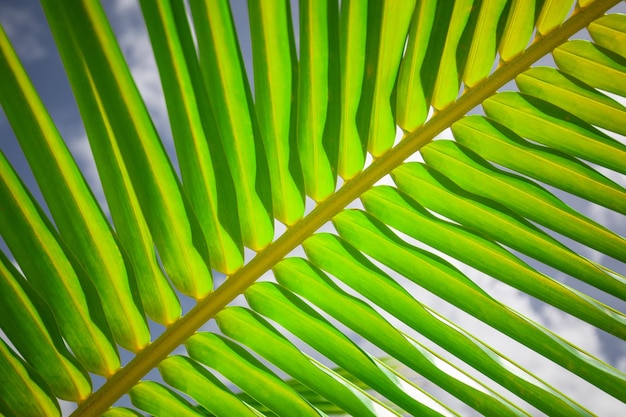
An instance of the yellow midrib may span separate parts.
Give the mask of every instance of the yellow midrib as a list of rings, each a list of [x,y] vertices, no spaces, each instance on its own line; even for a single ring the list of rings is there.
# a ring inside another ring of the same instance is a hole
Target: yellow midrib
[[[398,166],[407,158],[427,144],[437,135],[461,118],[470,110],[495,93],[497,90],[587,25],[617,4],[620,0],[597,0],[586,8],[578,11],[563,24],[533,44],[517,57],[500,67],[490,76],[465,93],[458,100],[439,112],[425,124],[409,134],[396,146],[369,166],[326,200],[318,204],[315,209],[262,251],[246,265],[227,279],[222,285],[202,300],[183,317],[171,326],[156,340],[142,351],[126,366],[113,375],[103,386],[80,405],[72,415],[98,417],[126,393],[143,377],[200,328],[285,256],[350,203],[374,185],[378,180]]]

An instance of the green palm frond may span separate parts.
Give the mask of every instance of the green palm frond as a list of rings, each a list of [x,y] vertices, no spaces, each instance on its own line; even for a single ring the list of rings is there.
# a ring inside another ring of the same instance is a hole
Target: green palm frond
[[[86,0],[40,0],[79,108],[111,216],[104,212],[30,80],[4,30],[0,28],[0,102],[33,173],[50,216],[35,199],[6,156],[0,152],[0,234],[9,251],[0,254],[0,413],[9,416],[60,416],[59,399],[77,403],[76,416],[192,415],[458,415],[468,407],[483,415],[590,415],[585,398],[572,398],[516,362],[519,345],[622,402],[626,402],[626,374],[546,327],[483,284],[489,278],[508,285],[539,305],[584,322],[624,349],[626,314],[618,309],[626,299],[626,241],[617,226],[589,218],[580,202],[602,206],[618,216],[626,215],[626,107],[626,16],[611,9],[618,1],[393,1],[248,0],[254,79],[249,80],[228,0],[139,1],[158,68],[177,159],[169,158],[100,2]],[[483,326],[465,326],[443,313],[450,304]],[[516,341],[515,348],[497,351],[487,333]],[[133,358],[122,367],[120,346]],[[592,39],[568,40],[585,29]],[[103,376],[107,382],[93,390],[94,376]],[[555,64],[534,66],[551,54]],[[182,315],[188,296],[196,302]]]

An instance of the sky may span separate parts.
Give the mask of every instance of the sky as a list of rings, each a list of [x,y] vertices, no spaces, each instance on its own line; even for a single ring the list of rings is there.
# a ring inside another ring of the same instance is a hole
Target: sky
[[[99,201],[105,206],[104,199],[87,141],[71,91],[40,6],[36,0],[0,0],[0,22],[12,41],[36,88]],[[599,415],[610,416],[619,414],[626,409],[625,405],[507,337],[476,320],[433,295],[418,288],[413,288],[415,293],[424,304],[432,306],[451,320],[479,336],[501,352],[515,352],[514,358],[519,364],[560,389]],[[608,362],[626,373],[626,345],[621,341],[543,303],[529,297],[464,265],[459,265],[462,270],[489,293],[592,354]],[[104,3],[132,72],[170,156],[174,153],[165,105],[150,45],[135,0],[115,0]],[[0,147],[38,200],[42,199],[4,114],[0,108]],[[626,223],[623,216],[564,193],[554,191],[563,199],[600,223],[626,237]],[[250,45],[245,0],[234,0],[234,11],[248,70],[251,74]],[[589,291],[588,287],[561,273],[539,266],[546,273],[568,284],[585,291],[621,311],[626,311],[626,304],[597,291]],[[595,261],[602,263],[620,273],[626,275],[626,266],[570,241],[574,249]],[[605,175],[626,187],[626,180],[623,176],[603,170]],[[470,415],[471,411],[452,398],[449,403],[464,415]],[[64,403],[65,413],[71,412],[71,407]],[[7,250],[0,238],[0,249]],[[428,388],[432,388],[427,382],[421,381]],[[366,343],[355,336],[355,341]]]

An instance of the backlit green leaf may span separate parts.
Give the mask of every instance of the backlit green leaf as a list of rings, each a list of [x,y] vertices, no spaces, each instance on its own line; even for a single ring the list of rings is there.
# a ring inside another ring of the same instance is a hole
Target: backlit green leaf
[[[210,333],[197,333],[185,343],[190,356],[199,362],[209,366],[219,372],[255,399],[278,415],[286,415],[319,416],[320,414],[316,411],[264,365],[235,343],[224,338]]]
[[[235,205],[223,200],[229,200],[233,197],[224,198],[224,191],[220,195],[213,161],[223,156],[211,154],[207,137],[215,133],[213,125],[205,129],[211,122],[202,120],[209,118],[206,114],[209,109],[204,86],[199,69],[183,3],[178,1],[162,2],[157,8],[150,1],[142,1],[141,5],[160,73],[181,172],[183,186],[196,214],[208,246],[210,262],[213,268],[228,274],[239,268],[243,262],[242,247],[238,224],[232,221],[232,216],[225,217],[219,208],[226,205],[232,210]]]
[[[622,187],[583,163],[562,153],[547,148],[534,145],[524,140],[508,129],[483,117],[477,116],[472,116],[463,119],[452,126],[452,131],[457,141],[485,159],[576,195],[626,215],[626,190]]]
[[[368,3],[360,0],[346,0],[341,3],[341,9],[339,27],[340,55],[341,111],[339,133],[338,166],[337,164],[338,173],[343,179],[349,180],[362,170],[365,162],[365,147],[359,133],[356,120],[358,107],[361,96],[361,88],[365,70],[365,56],[367,32],[367,23]]]
[[[289,292],[272,283],[258,283],[246,290],[246,296],[252,308],[265,316],[274,320],[344,369],[391,400],[396,404],[412,414],[427,415],[440,415],[441,411],[447,412],[440,407],[438,412],[425,405],[418,402],[402,389],[401,381],[394,381],[395,377],[387,374],[370,358],[353,343],[313,310]],[[346,316],[356,312],[345,309]],[[428,398],[430,403],[434,403],[434,399]]]
[[[64,253],[64,249],[55,231],[27,192],[2,153],[0,153],[0,199],[2,206],[2,214],[0,218],[0,233],[30,283],[43,299],[48,302],[63,335],[72,351],[87,370],[106,376],[111,375],[119,366],[119,358],[110,338],[109,328],[103,328],[102,317],[93,316],[100,302],[94,292],[83,293],[81,285],[90,285],[85,280],[81,283],[72,265]]]
[[[473,5],[473,0],[463,0],[454,2],[454,8],[451,15],[442,55],[432,96],[432,105],[435,109],[440,110],[444,108],[456,99],[459,93],[460,77],[458,73],[456,52]]]
[[[56,322],[52,319],[53,315],[46,303],[35,292],[27,281],[23,279],[8,260],[4,254],[0,252],[0,324],[5,334],[18,349],[22,356],[36,369],[57,397],[66,400],[79,402],[91,394],[91,384],[84,370],[70,354],[61,338]]]
[[[418,163],[409,163],[401,166],[392,173],[395,182],[399,189],[427,208],[499,242],[612,294],[623,299],[626,282],[623,278],[611,276],[586,259],[578,255],[515,213],[496,203],[465,191],[436,171]]]
[[[360,117],[363,121],[363,129],[367,137],[367,151],[375,157],[379,157],[392,147],[396,131],[391,104],[391,97],[405,44],[405,40],[415,5],[415,0],[404,1],[400,3],[388,0],[380,2],[370,2],[369,18],[376,21],[376,29],[368,33],[368,45],[366,65],[372,65],[366,72],[369,89],[364,92]]]
[[[293,122],[296,118],[292,114],[292,97],[296,94],[292,91],[297,85],[297,80],[293,70],[295,66],[295,48],[293,44],[289,1],[281,0],[271,1],[256,0],[248,2],[249,6],[255,87],[256,111],[268,161],[272,191],[274,216],[287,225],[291,225],[301,218],[304,212],[303,184],[298,181],[301,175],[291,171],[298,170],[296,146],[295,136],[291,132]]]
[[[249,347],[290,375],[323,396],[329,399],[350,414],[355,415],[372,416],[376,415],[373,401],[358,392],[352,390],[316,366],[301,352],[268,323],[251,311],[240,307],[234,307],[224,310],[217,315],[217,321],[224,334]]]
[[[186,357],[180,356],[173,356],[168,358],[159,365],[159,370],[166,382],[175,388],[197,400],[200,405],[212,413],[218,416],[222,415],[237,416],[257,416],[248,406],[242,402],[221,382],[203,367],[194,361]]]
[[[626,338],[626,318],[620,313],[598,302],[593,299],[539,273],[500,246],[468,230],[438,219],[430,214],[425,209],[390,187],[376,187],[362,196],[362,200],[367,211],[380,219],[384,218],[388,225],[470,266],[563,310],[623,339]]]
[[[429,65],[425,61],[427,49],[434,27],[434,21],[437,3],[433,2],[418,2],[413,13],[405,55],[401,63],[397,81],[396,104],[396,123],[405,131],[410,131],[421,125],[427,119],[429,101],[426,97],[425,87],[422,80],[422,70]]]
[[[535,4],[522,0],[512,0],[504,31],[498,47],[498,51],[502,60],[507,62],[524,50],[530,40],[534,27]]]
[[[42,417],[61,416],[60,410],[59,406],[49,391],[49,388],[35,376],[34,379],[26,366],[5,343],[1,338],[0,341],[0,369],[2,369],[2,373],[0,373],[0,413],[9,416],[13,415],[18,416],[38,416]]]
[[[114,134],[108,117],[102,106],[102,101],[86,66],[75,49],[76,45],[72,39],[69,32],[62,29],[62,20],[50,19],[53,32],[58,36],[59,41],[57,45],[62,58],[65,62],[82,63],[82,65],[67,65],[66,69],[70,83],[74,89],[76,100],[84,122],[89,142],[102,183],[103,189],[116,231],[116,236],[120,246],[128,255],[125,261],[130,263],[140,294],[142,303],[147,315],[158,323],[168,324],[180,317],[181,309],[180,304],[157,262],[153,239],[143,214],[127,169],[118,146],[113,138]]]
[[[626,15],[617,13],[604,16],[591,23],[589,26],[589,32],[592,38],[597,44],[626,58]]]
[[[217,130],[223,146],[230,173],[234,183],[237,199],[237,206],[244,245],[254,250],[260,250],[273,240],[273,225],[269,217],[271,202],[271,197],[268,189],[269,179],[266,157],[263,153],[263,144],[252,104],[252,99],[237,41],[233,20],[226,0],[207,2],[192,2],[191,7],[193,14],[195,31],[198,41],[198,51],[201,70],[209,96],[211,109],[217,125]]]
[[[62,5],[55,0],[46,0],[42,2],[49,20],[57,20],[62,23],[55,29],[60,31],[67,26],[71,28],[71,36],[83,57],[110,123],[115,135],[109,139],[115,139],[130,175],[133,185],[164,267],[175,286],[182,292],[197,298],[205,296],[211,289],[210,271],[207,267],[208,255],[195,215],[182,196],[179,181],[175,176],[171,163],[167,158],[152,121],[149,116],[100,4],[95,2],[84,2],[68,8],[66,2]],[[75,22],[68,26],[66,22]]]
[[[496,95],[486,100],[483,105],[488,116],[511,129],[521,136],[543,144],[569,154],[626,174],[626,168],[623,162],[626,158],[626,146],[573,115],[549,103],[534,97],[512,92],[504,92]],[[568,138],[567,142],[561,139]]]
[[[103,414],[102,413],[102,417],[138,417],[142,416],[140,413],[134,410],[128,409],[130,408],[115,407],[110,409]]]
[[[0,28],[0,76],[6,83],[0,95],[0,101],[23,149],[54,219],[60,235],[79,263],[76,267],[83,268],[96,288],[113,334],[117,342],[128,350],[139,351],[149,342],[149,331],[139,307],[132,296],[126,269],[122,256],[113,236],[111,229],[72,157],[9,43],[4,33]]]
[[[549,67],[536,67],[521,74],[516,78],[516,82],[522,92],[541,98],[553,103],[559,102],[561,108],[589,123],[626,136],[626,128],[623,121],[626,116],[626,108],[616,101],[563,73]]]
[[[553,52],[554,59],[561,70],[573,77],[587,84],[596,88],[614,93],[626,97],[626,59],[618,56],[589,42],[581,40],[575,40],[564,44],[558,48]]]
[[[465,84],[470,88],[474,86],[488,75],[491,71],[496,53],[496,32],[500,17],[504,9],[507,2],[506,0],[486,0],[481,3],[476,29],[473,36],[462,79]]]
[[[531,181],[497,169],[470,151],[465,149],[451,141],[436,141],[424,148],[422,153],[427,163],[440,171],[445,171],[449,178],[467,191],[493,200],[529,219],[622,261],[626,261],[626,240],[575,211],[552,194]]]
[[[544,328],[508,308],[493,298],[449,263],[432,254],[409,245],[392,233],[386,226],[358,211],[345,211],[339,216],[335,217],[334,223],[343,237],[357,248],[428,290],[522,343],[528,347],[537,351],[613,395],[622,396],[620,386],[626,386],[626,375],[570,345]]]
[[[0,247],[0,414],[8,416],[70,414],[80,417],[158,415],[170,416],[463,415],[550,415],[579,416],[617,414],[626,398],[626,377],[615,354],[625,341],[626,245],[620,216],[626,214],[625,116],[626,22],[619,0],[454,1],[270,0],[181,0],[108,2],[88,0],[39,0],[48,24],[24,2],[0,9]],[[66,95],[66,74],[75,100]],[[47,25],[57,46],[49,44]]]
[[[323,201],[335,190],[335,179],[330,159],[324,144],[324,132],[328,122],[329,90],[329,53],[329,41],[330,31],[334,30],[332,23],[329,19],[330,12],[330,2],[326,0],[305,0],[300,5],[300,60],[298,78],[297,124],[297,142],[304,179],[306,194],[316,201]]]
[[[182,397],[163,385],[150,381],[142,381],[130,390],[129,395],[134,405],[143,410],[155,416],[169,416],[192,417],[200,417],[203,415],[198,412]]]
[[[537,29],[540,35],[544,36],[563,22],[572,7],[572,0],[546,0],[544,3],[536,23]]]

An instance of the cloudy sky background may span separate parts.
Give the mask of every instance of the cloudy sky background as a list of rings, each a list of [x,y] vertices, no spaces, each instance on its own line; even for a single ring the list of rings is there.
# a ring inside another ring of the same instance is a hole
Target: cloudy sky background
[[[11,39],[36,88],[99,200],[106,205],[77,108],[41,8],[36,0],[0,0],[0,22]],[[599,415],[612,416],[624,413],[626,406],[572,374],[427,292],[415,286],[416,297],[505,354]],[[545,304],[525,295],[466,266],[459,264],[460,269],[492,295],[590,353],[606,361],[622,371],[626,372],[626,344],[619,340]],[[166,109],[149,41],[135,0],[104,1],[107,11],[140,90],[169,153],[173,156],[174,152]],[[38,200],[43,201],[4,114],[0,108],[0,147]],[[566,194],[552,190],[562,198],[600,223],[626,237],[624,216]],[[589,287],[563,274],[532,262],[543,271],[567,284],[584,291],[621,311],[626,311],[626,304],[598,291],[590,291]],[[251,69],[246,4],[245,0],[234,0],[236,20],[249,73]],[[622,274],[626,274],[625,265],[570,241],[566,243],[584,255]],[[470,409],[446,394],[445,401],[465,416],[472,414]],[[625,187],[625,177],[603,169],[603,173]],[[427,389],[431,390],[432,384],[418,380]],[[6,247],[0,237],[0,248],[6,252]],[[71,412],[71,405],[63,404],[67,413]],[[296,38],[299,30],[295,24]]]

